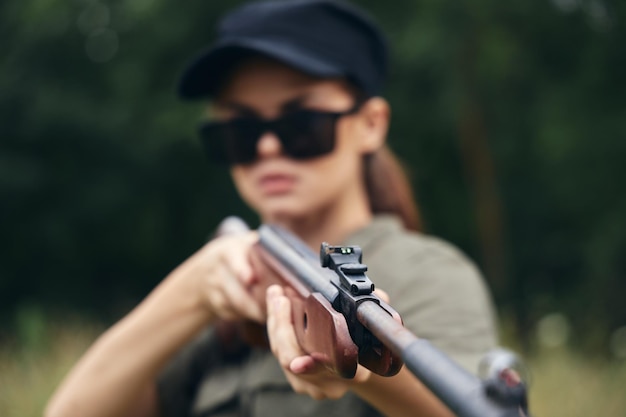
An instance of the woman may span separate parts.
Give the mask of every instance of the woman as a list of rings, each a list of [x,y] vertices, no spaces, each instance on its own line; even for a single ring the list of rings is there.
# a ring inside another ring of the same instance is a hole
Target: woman
[[[393,305],[413,332],[431,341],[474,372],[479,356],[495,344],[495,334],[489,298],[477,271],[458,251],[441,241],[406,230],[417,228],[417,215],[406,181],[384,143],[390,116],[389,104],[378,96],[386,69],[385,43],[377,28],[359,11],[343,3],[324,0],[253,3],[231,13],[222,22],[216,45],[194,61],[183,75],[180,92],[186,98],[212,98],[209,113],[214,120],[202,129],[209,156],[229,165],[236,189],[264,223],[276,223],[295,233],[315,251],[322,241],[361,245],[372,279],[389,293]],[[63,382],[48,405],[47,416],[90,416],[353,415],[449,415],[449,411],[405,369],[391,379],[378,376],[359,366],[355,379],[344,380],[323,368],[298,347],[291,322],[291,307],[281,288],[275,285],[259,296],[257,272],[249,265],[248,250],[258,237],[254,232],[215,238],[173,271],[138,307],[98,339]],[[271,348],[236,345],[216,327],[224,321],[252,320],[267,325]]]

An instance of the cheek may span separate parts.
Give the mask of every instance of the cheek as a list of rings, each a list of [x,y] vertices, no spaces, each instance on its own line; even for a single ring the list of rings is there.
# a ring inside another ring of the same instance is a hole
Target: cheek
[[[312,162],[314,165],[307,175],[307,186],[305,191],[307,199],[316,199],[323,200],[336,199],[340,198],[341,193],[347,192],[350,188],[358,185],[361,180],[360,170],[361,166],[361,159],[360,155],[354,152],[348,152],[344,149],[338,148],[335,153],[324,159]]]
[[[234,185],[242,199],[247,203],[253,205],[254,188],[252,183],[251,176],[248,174],[246,169],[242,167],[235,167],[231,169],[231,177]]]
[[[334,151],[324,162],[324,166],[319,169],[326,182],[339,184],[357,181],[360,177],[360,170],[362,155],[359,146],[359,139],[351,129],[340,129],[337,136]]]

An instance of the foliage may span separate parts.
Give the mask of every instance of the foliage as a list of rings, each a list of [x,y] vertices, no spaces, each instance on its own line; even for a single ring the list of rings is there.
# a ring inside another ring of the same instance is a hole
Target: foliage
[[[17,337],[0,344],[0,415],[7,417],[30,417],[41,416],[46,403],[61,380],[73,365],[101,331],[102,327],[75,317],[65,317],[62,321],[58,319],[43,326],[37,334],[37,345],[32,345],[30,340]]]
[[[77,318],[64,318],[62,322],[57,319],[48,322],[39,336],[41,343],[37,349],[22,340],[15,340],[10,343],[0,344],[0,415],[7,417],[32,417],[41,416],[46,403],[65,374],[102,329],[101,326]],[[567,417],[586,417],[590,415],[621,416],[626,414],[626,399],[623,394],[623,388],[626,383],[626,362],[615,360],[611,361],[583,358],[568,349],[547,349],[538,351],[527,359],[531,372],[530,407],[534,416]]]
[[[450,239],[476,259],[487,275],[501,312],[516,317],[518,330],[527,341],[534,323],[545,314],[559,310],[571,318],[577,346],[604,350],[610,331],[626,323],[626,311],[621,306],[626,266],[622,252],[626,243],[626,195],[620,189],[626,174],[623,167],[626,97],[623,3],[600,0],[553,0],[549,2],[472,2],[396,0],[392,3],[359,0],[387,31],[393,48],[391,77],[386,93],[395,111],[389,143],[402,156],[412,176],[428,232]],[[0,234],[0,308],[6,321],[15,322],[27,308],[68,309],[116,317],[138,301],[170,270],[202,244],[218,220],[235,212],[254,224],[256,220],[234,194],[227,173],[205,163],[193,131],[201,116],[201,105],[180,104],[174,94],[175,79],[185,61],[209,42],[217,17],[238,2],[220,0],[178,3],[164,0],[108,1],[11,0],[0,3],[0,135]]]
[[[606,361],[595,358],[582,357],[566,349],[543,350],[529,358],[529,363],[533,372],[529,395],[531,411],[537,416],[581,416],[592,415],[621,416],[626,414],[626,403],[624,399],[622,386],[626,381],[626,363],[622,361]]]

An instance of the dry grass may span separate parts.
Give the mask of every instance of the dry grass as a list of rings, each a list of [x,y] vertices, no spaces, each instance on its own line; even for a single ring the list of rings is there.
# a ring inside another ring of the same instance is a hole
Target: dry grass
[[[530,397],[530,405],[534,416],[571,417],[595,416],[626,417],[626,360],[591,360],[580,356],[564,349],[545,350],[529,359],[532,375]]]
[[[99,333],[99,329],[93,325],[78,324],[74,323],[61,326],[50,326],[39,339],[40,345],[34,347],[31,343],[13,342],[0,345],[0,417],[37,417],[41,416],[46,403],[57,385],[75,362]]]
[[[626,362],[593,360],[583,358],[567,350],[561,348],[541,351],[536,355],[528,359],[532,380],[530,396],[531,411],[535,417],[582,417],[595,416],[626,417]],[[36,347],[16,343],[0,346],[0,417],[32,417],[41,416],[45,403],[57,385],[72,365],[99,333],[98,326],[65,322],[63,326],[49,326]]]

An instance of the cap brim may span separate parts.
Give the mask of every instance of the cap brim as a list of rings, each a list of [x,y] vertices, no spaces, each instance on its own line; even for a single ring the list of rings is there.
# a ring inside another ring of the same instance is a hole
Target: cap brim
[[[210,97],[219,90],[219,85],[224,79],[224,75],[231,70],[234,64],[243,57],[251,53],[257,53],[268,56],[310,75],[326,78],[339,77],[344,75],[341,69],[313,55],[304,53],[302,49],[288,43],[277,40],[271,40],[240,39],[224,41],[220,43],[196,57],[183,72],[179,80],[178,93],[181,98],[188,99],[194,99]]]

